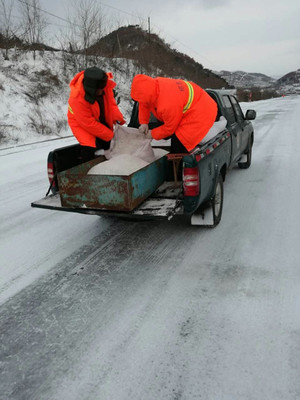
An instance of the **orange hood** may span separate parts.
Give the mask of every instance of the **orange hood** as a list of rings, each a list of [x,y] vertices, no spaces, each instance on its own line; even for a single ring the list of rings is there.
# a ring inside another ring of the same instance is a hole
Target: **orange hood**
[[[158,85],[157,80],[153,78],[142,74],[137,74],[133,79],[131,89],[131,95],[132,99],[138,102],[150,104],[154,104],[156,102],[158,95]]]

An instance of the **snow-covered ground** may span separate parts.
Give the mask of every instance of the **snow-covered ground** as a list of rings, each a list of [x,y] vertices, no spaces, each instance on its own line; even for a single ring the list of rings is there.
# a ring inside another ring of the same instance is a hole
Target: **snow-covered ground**
[[[68,126],[66,117],[69,92],[69,84],[74,75],[82,69],[83,59],[79,56],[73,57],[63,52],[37,52],[35,61],[31,52],[26,52],[18,50],[9,50],[9,60],[4,60],[3,55],[0,51],[0,148],[6,147],[10,145],[17,145],[39,141],[51,138],[65,137],[72,134]],[[132,106],[130,98],[130,87],[133,76],[139,72],[131,60],[98,58],[90,57],[90,65],[96,65],[106,71],[111,71],[117,84],[116,91],[116,99],[125,118],[128,123]]]
[[[191,226],[181,219],[164,222],[132,222],[30,208],[30,203],[44,196],[47,190],[46,157],[51,149],[71,143],[72,138],[9,149],[0,151],[1,196],[0,201],[0,258],[0,395],[0,399],[61,400],[151,400],[155,399],[254,400],[297,400],[300,395],[300,249],[299,245],[300,215],[299,129],[300,97],[286,97],[242,105],[257,110],[252,167],[247,170],[232,169],[226,178],[223,217],[219,226],[212,230]]]

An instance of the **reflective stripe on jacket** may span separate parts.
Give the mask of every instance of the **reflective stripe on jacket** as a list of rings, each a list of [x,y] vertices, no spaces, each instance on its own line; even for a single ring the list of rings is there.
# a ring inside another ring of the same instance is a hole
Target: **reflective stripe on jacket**
[[[184,81],[187,86],[188,86],[189,94],[188,100],[183,110],[183,114],[184,113],[191,107],[194,97],[194,91],[193,87],[190,82]]]

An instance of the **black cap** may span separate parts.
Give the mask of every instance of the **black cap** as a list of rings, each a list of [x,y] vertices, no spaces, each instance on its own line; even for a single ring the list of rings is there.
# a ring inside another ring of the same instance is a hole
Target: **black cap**
[[[83,87],[84,85],[85,95],[85,100],[92,104],[95,102],[96,98],[96,93],[98,89],[104,89],[107,83],[107,78],[108,80],[107,74],[102,70],[96,67],[90,67],[92,68],[87,68],[84,72]]]

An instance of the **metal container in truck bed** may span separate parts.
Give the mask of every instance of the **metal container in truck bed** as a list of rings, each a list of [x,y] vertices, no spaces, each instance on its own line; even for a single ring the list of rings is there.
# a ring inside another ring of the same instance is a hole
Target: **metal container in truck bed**
[[[60,172],[58,175],[59,190],[62,207],[81,208],[89,208],[106,210],[131,211],[143,202],[148,197],[166,180],[167,170],[167,161],[166,157],[162,157],[129,175],[93,175],[87,173],[91,168],[105,160],[104,156],[101,156],[96,159],[79,165],[67,170]]]

